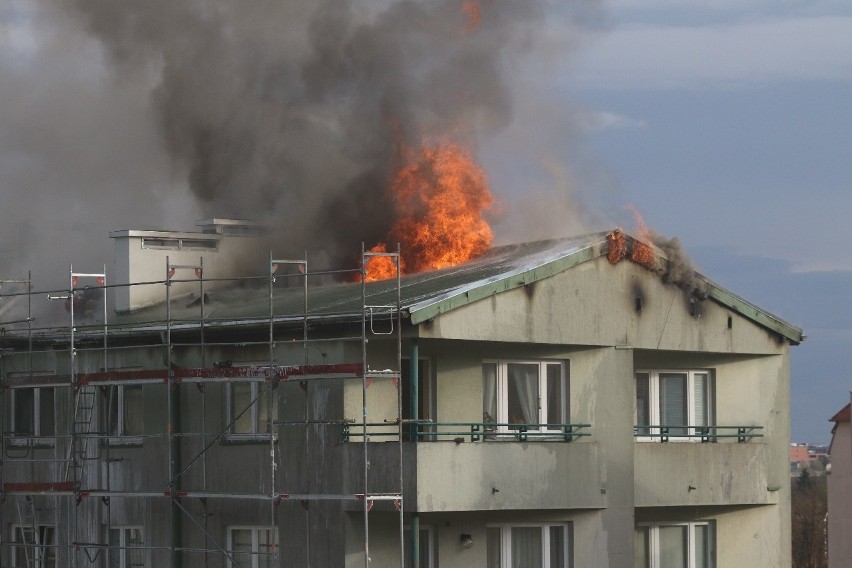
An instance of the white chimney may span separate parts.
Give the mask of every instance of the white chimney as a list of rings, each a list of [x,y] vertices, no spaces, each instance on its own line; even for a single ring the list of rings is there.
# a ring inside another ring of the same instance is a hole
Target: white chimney
[[[118,284],[125,284],[156,281],[160,283],[146,285],[120,286],[114,289],[115,311],[128,312],[157,304],[165,301],[165,287],[163,283],[167,277],[167,264],[194,267],[203,263],[205,280],[232,277],[235,262],[246,255],[247,251],[261,246],[261,238],[265,231],[261,224],[252,220],[212,218],[196,221],[201,232],[188,232],[149,230],[124,230],[111,232],[109,236],[115,240],[115,276],[111,279]],[[173,282],[170,293],[174,298],[199,291],[199,284],[194,282]],[[197,277],[191,269],[182,269],[172,277],[176,280],[193,280]],[[222,283],[205,282],[205,290],[213,289]]]

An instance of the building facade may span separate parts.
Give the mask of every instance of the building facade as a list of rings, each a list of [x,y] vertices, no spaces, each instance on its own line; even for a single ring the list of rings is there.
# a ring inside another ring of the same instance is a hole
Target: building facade
[[[828,536],[828,560],[830,568],[847,568],[852,566],[852,544],[849,537],[852,524],[852,435],[850,435],[850,405],[848,404],[829,419],[834,423],[829,451],[831,458],[830,474],[827,478]]]
[[[258,286],[220,287],[217,294],[170,297],[168,303],[60,332],[18,331],[3,338],[4,407],[8,416],[3,437],[2,562],[10,565],[197,566],[308,566],[530,567],[790,566],[789,347],[803,340],[802,331],[697,275],[678,281],[664,253],[617,231],[568,240],[497,248],[479,260],[455,268],[371,283],[328,283],[328,276],[309,272],[306,261],[270,261],[268,275]],[[324,283],[312,288],[311,274]]]

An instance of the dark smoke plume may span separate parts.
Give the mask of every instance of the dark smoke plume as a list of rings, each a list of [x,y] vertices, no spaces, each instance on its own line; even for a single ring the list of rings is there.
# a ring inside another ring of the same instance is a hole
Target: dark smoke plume
[[[579,145],[577,119],[552,81],[554,69],[575,53],[583,25],[599,26],[600,2],[465,0],[370,0],[362,3],[333,0],[208,0],[34,0],[0,5],[0,279],[25,278],[31,269],[36,291],[67,289],[70,270],[108,273],[114,284],[112,231],[124,229],[192,230],[196,218],[237,216],[265,220],[273,227],[272,238],[240,266],[251,273],[261,272],[267,252],[300,258],[306,250],[315,268],[324,261],[342,268],[355,259],[361,240],[370,245],[385,239],[395,217],[386,189],[406,146],[415,146],[425,137],[446,137],[469,147],[486,170],[505,213],[494,226],[497,242],[519,242],[586,231],[584,182],[576,177]],[[0,318],[9,319],[16,306],[0,299]],[[60,303],[42,301],[61,319],[67,317]]]
[[[650,236],[653,244],[663,251],[668,260],[662,267],[662,277],[665,282],[676,285],[686,292],[688,296],[694,297],[702,300],[706,298],[709,292],[707,282],[698,276],[690,258],[683,250],[678,237],[668,238],[652,232]]]
[[[169,157],[186,174],[191,191],[201,202],[204,215],[261,218],[275,225],[278,249],[352,251],[360,241],[374,242],[384,238],[394,219],[385,193],[402,145],[416,146],[423,136],[449,135],[469,145],[510,123],[513,108],[506,81],[514,56],[522,52],[543,15],[542,2],[480,2],[477,22],[470,22],[469,2],[446,0],[353,3],[330,0],[315,2],[277,1],[234,2],[78,0],[69,11],[95,37],[102,41],[118,74],[154,73],[153,108]]]

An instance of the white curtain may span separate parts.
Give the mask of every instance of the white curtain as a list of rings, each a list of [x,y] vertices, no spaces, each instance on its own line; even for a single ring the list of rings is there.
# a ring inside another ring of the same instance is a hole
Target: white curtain
[[[511,564],[512,568],[539,568],[543,566],[542,547],[542,527],[512,527],[511,532],[512,561]]]
[[[508,383],[508,421],[515,423],[538,423],[539,381],[539,364],[511,364],[507,365]]]
[[[687,526],[683,525],[675,526],[661,526],[659,529],[659,568],[688,568],[688,563]]]
[[[497,405],[497,368],[496,363],[485,363],[482,368],[483,378],[483,423],[489,423],[498,422]]]

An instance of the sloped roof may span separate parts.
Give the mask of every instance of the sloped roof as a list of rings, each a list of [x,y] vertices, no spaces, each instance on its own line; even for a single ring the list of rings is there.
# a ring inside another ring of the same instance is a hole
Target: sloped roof
[[[842,409],[828,420],[834,422],[850,422],[850,414],[852,414],[850,411],[850,404],[846,404]]]
[[[444,313],[498,293],[520,287],[554,275],[609,253],[608,236],[612,232],[600,232],[574,238],[544,241],[496,247],[478,259],[455,267],[403,276],[400,281],[399,298],[404,314],[412,324],[418,324]],[[205,303],[205,321],[214,322],[244,323],[268,321],[270,297],[266,278],[254,280],[255,285],[219,289],[210,292],[210,300]],[[331,319],[361,318],[362,295],[360,282],[326,285],[309,288],[308,313],[311,317],[325,317]],[[792,325],[719,286],[701,275],[695,275],[707,284],[709,298],[798,344],[805,338],[801,329]],[[304,310],[304,288],[293,279],[292,287],[282,287],[283,277],[273,291],[273,312],[277,320],[301,318]],[[365,283],[363,290],[367,304],[379,315],[397,302],[397,289],[395,280]],[[161,305],[117,317],[110,325],[134,327],[148,326],[165,319],[165,308]],[[185,301],[180,305],[173,301],[170,314],[173,322],[185,321],[189,325],[198,321],[199,307]],[[663,251],[653,249],[659,257],[665,259]],[[637,242],[634,238],[624,235],[630,242]]]

